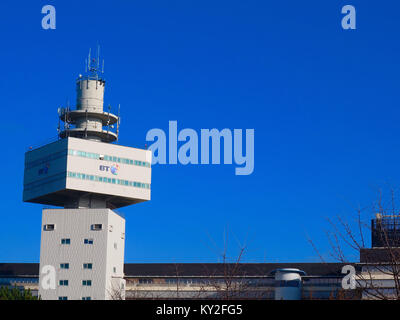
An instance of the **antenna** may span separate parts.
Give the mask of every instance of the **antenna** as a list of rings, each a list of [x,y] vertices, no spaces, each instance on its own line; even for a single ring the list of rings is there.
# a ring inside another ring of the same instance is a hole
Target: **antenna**
[[[91,71],[91,48],[89,49],[88,62],[88,71]]]
[[[85,123],[86,121],[85,130],[85,138],[87,138],[88,121],[88,111],[86,108],[85,115],[86,116]]]
[[[117,128],[116,132],[117,136],[117,142],[119,138],[119,134],[120,118],[120,103],[118,106],[118,113]]]
[[[120,103],[118,106],[118,124],[120,124]]]
[[[98,48],[97,55],[97,69],[99,69],[100,54],[100,46],[98,43],[97,50]]]
[[[62,109],[58,108],[58,128],[57,126],[58,139],[60,139],[60,134],[59,136],[60,132],[60,128],[61,122],[60,124],[61,119],[60,118],[61,114],[61,110]]]
[[[110,115],[111,105],[108,105],[108,115],[107,126],[109,126],[110,122]]]
[[[97,79],[99,78],[99,73],[104,73],[104,58],[102,61],[102,66],[100,66],[101,61],[100,60],[100,46],[98,43],[97,48],[97,53],[94,58],[93,56],[92,58],[91,47],[89,50],[88,58],[86,64],[86,72],[90,74],[88,75]]]

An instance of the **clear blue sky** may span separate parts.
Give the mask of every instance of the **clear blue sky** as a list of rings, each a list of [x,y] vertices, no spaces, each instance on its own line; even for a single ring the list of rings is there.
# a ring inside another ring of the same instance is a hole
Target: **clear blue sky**
[[[154,166],[152,173],[152,201],[122,209],[127,218],[126,262],[216,261],[223,246],[224,229],[229,231],[229,255],[235,256],[238,241],[248,245],[245,261],[318,261],[317,255],[307,241],[307,235],[318,243],[324,256],[329,250],[325,232],[329,227],[324,218],[338,214],[350,216],[353,212],[350,204],[367,204],[373,200],[376,188],[386,183],[399,184],[400,143],[399,139],[400,99],[400,44],[398,38],[400,27],[400,4],[396,1],[231,1],[2,1],[0,5],[1,61],[0,93],[3,113],[2,146],[0,262],[39,262],[41,205],[22,203],[24,153],[29,146],[43,142],[56,135],[57,107],[75,99],[75,78],[84,70],[84,61],[89,48],[101,43],[106,69],[106,102],[121,105],[122,123],[120,143],[143,148],[147,131],[153,128],[168,129],[168,120],[178,120],[178,128],[255,129],[255,170],[251,176],[234,176],[234,165],[195,166],[171,165]],[[341,27],[341,7],[351,3],[357,8],[357,31],[344,31]],[[57,12],[57,30],[41,30],[41,7],[46,4],[55,5]]]

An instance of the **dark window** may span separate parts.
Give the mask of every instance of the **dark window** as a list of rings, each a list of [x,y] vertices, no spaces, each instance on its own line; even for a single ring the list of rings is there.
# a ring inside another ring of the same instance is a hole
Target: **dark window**
[[[69,245],[70,243],[70,239],[68,238],[65,238],[61,239],[61,244],[65,245]]]
[[[93,239],[84,239],[84,244],[93,244]]]
[[[102,230],[102,224],[92,224],[91,226],[91,230],[95,231]]]
[[[68,286],[68,280],[60,280],[59,283],[60,286]]]
[[[91,286],[92,285],[92,281],[90,280],[83,280],[82,283],[83,286]]]
[[[53,224],[45,224],[44,227],[44,231],[54,231],[55,227],[55,225]]]
[[[139,279],[139,283],[142,284],[149,284],[153,283],[153,279]]]

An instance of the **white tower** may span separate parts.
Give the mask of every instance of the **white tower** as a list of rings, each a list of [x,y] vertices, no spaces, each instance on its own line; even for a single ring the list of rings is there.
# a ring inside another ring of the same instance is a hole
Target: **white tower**
[[[27,152],[25,156],[24,188],[23,201],[63,207],[65,209],[43,209],[40,261],[40,282],[39,293],[44,300],[84,300],[123,299],[125,290],[123,267],[124,263],[125,219],[121,214],[112,210],[129,205],[150,200],[151,170],[151,151],[122,146],[109,143],[118,140],[119,116],[103,111],[105,80],[99,76],[99,57],[91,60],[90,53],[87,65],[89,74],[77,78],[77,98],[76,109],[66,108],[59,108],[60,120],[64,122],[64,129],[59,131],[60,140]]]
[[[103,104],[105,84],[105,80],[99,77],[99,58],[92,60],[89,52],[87,69],[90,73],[85,77],[79,76],[76,85],[77,98],[76,109],[71,111],[69,107],[59,109],[60,118],[65,124],[65,130],[60,133],[60,138],[71,137],[75,137],[106,142],[111,142],[117,140],[118,136],[119,117],[111,113],[103,111]],[[115,123],[117,126],[117,133],[109,130]],[[76,128],[70,128],[71,123]],[[102,128],[107,126],[107,130]]]
[[[285,268],[283,269],[278,269],[271,272],[272,275],[275,275],[275,300],[301,300],[302,288],[302,276],[306,275],[304,271],[298,269],[290,268]]]

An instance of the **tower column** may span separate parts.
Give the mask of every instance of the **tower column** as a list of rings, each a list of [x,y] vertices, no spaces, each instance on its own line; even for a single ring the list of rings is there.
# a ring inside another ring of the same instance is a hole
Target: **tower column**
[[[150,200],[151,172],[151,151],[112,144],[118,138],[119,116],[103,110],[105,82],[99,75],[98,60],[92,60],[89,55],[88,64],[89,74],[78,77],[76,84],[77,96],[75,110],[68,107],[59,109],[59,118],[64,124],[64,129],[59,131],[59,140],[29,151],[25,155],[24,188],[23,201],[62,207],[64,209],[44,209],[42,215],[39,292],[43,300],[86,300],[125,299],[124,262],[125,218],[115,209]]]

